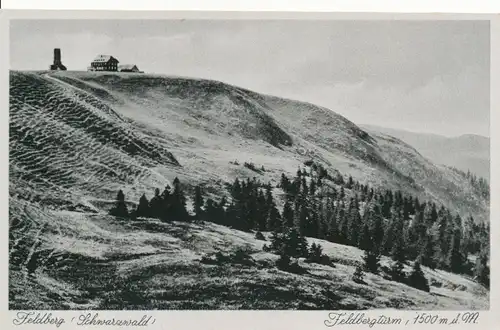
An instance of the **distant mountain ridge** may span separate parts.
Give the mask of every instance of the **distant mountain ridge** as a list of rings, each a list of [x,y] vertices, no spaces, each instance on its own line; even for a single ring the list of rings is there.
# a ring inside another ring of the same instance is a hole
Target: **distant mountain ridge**
[[[470,171],[474,174],[483,178],[489,181],[490,177],[490,138],[475,134],[466,134],[455,137],[447,137],[436,134],[422,133],[413,132],[371,125],[359,125],[369,131],[382,133],[393,136],[413,146],[424,156],[436,163],[454,167],[465,172]]]

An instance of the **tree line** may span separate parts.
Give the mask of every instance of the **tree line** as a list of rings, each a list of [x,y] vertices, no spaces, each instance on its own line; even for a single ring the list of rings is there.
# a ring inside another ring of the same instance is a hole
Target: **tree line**
[[[345,179],[341,174],[330,175],[324,167],[313,162],[306,162],[304,167],[298,169],[294,178],[282,173],[279,184],[264,183],[255,178],[238,179],[226,184],[228,195],[217,201],[211,198],[205,198],[202,187],[198,184],[192,193],[192,214],[187,210],[186,203],[187,198],[178,178],[173,181],[173,188],[167,186],[162,193],[158,188],[150,201],[144,194],[140,199],[137,208],[129,214],[125,205],[123,192],[119,192],[117,203],[110,213],[122,217],[151,217],[166,221],[177,221],[202,220],[244,231],[273,231],[274,242],[284,235],[291,235],[301,241],[306,236],[357,247],[365,251],[365,270],[377,272],[380,266],[379,262],[382,255],[390,257],[395,261],[391,268],[395,279],[402,275],[403,264],[415,260],[418,265],[472,275],[482,284],[489,286],[489,225],[477,224],[471,215],[464,220],[444,206],[438,206],[432,202],[422,202],[416,197],[397,191],[378,189],[360,183],[351,177]],[[284,204],[280,211],[275,200],[275,194],[281,194]],[[476,255],[476,264],[469,262],[469,255]]]

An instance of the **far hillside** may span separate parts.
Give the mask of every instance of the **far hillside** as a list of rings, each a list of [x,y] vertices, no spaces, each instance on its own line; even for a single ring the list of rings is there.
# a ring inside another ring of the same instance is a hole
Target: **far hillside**
[[[490,181],[490,138],[478,135],[467,134],[456,137],[449,137],[433,134],[418,133],[395,129],[369,125],[360,125],[365,129],[390,135],[400,139],[416,148],[421,154],[436,163],[454,167],[465,172],[469,171],[478,176]]]

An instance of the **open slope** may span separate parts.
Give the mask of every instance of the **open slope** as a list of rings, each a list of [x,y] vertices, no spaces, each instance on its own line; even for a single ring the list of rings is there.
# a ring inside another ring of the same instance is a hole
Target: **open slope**
[[[187,182],[227,180],[252,173],[230,164],[232,160],[253,162],[270,170],[266,174],[270,180],[276,180],[282,172],[293,173],[302,162],[312,158],[330,168],[363,182],[411,193],[423,200],[431,199],[465,215],[472,214],[479,219],[486,220],[488,216],[488,202],[481,199],[467,180],[448,168],[433,163],[402,141],[375,133],[369,134],[333,111],[305,103],[257,94],[243,89],[213,81],[149,75],[75,72],[41,73],[15,73],[11,73],[11,151],[12,168],[22,171],[26,168],[25,159],[29,154],[28,161],[40,161],[46,158],[63,157],[63,162],[53,162],[52,177],[64,178],[68,183],[54,183],[59,189],[68,186],[85,186],[80,189],[101,195],[114,190],[119,186],[131,191],[134,201],[147,187],[162,186],[176,175],[184,176]],[[74,170],[83,166],[87,168],[71,175],[63,173],[66,166]],[[50,137],[44,144],[49,150],[37,149],[36,141]],[[31,139],[24,136],[31,126],[43,131],[29,130],[34,135]],[[86,171],[98,174],[95,178],[85,178]],[[43,121],[34,125],[34,114]],[[90,188],[93,183],[105,189]],[[46,168],[40,164],[36,170],[41,171]],[[17,151],[21,142],[23,150]]]
[[[80,213],[67,211],[54,213],[42,212],[23,203],[13,202],[13,206],[28,218],[35,216],[39,224],[30,224],[32,233],[37,235],[38,243],[20,241],[11,248],[11,258],[28,258],[11,272],[10,308],[16,309],[123,309],[203,309],[357,309],[390,308],[430,310],[483,310],[489,308],[488,291],[471,280],[442,271],[423,269],[431,284],[431,292],[427,293],[370,273],[365,276],[365,284],[356,284],[351,278],[356,266],[362,262],[362,250],[315,239],[309,240],[322,244],[325,253],[335,260],[335,268],[299,261],[308,273],[298,275],[279,270],[273,264],[279,256],[262,251],[262,246],[268,242],[257,240],[251,234],[208,223],[189,224],[183,223],[163,223],[153,220],[143,219],[136,221],[122,222],[110,216]],[[238,248],[248,251],[253,260],[251,265],[232,263],[217,265],[202,263],[202,257],[216,251],[231,252]],[[27,267],[32,267],[35,258],[37,263],[32,275],[27,275]],[[388,265],[388,259],[382,259],[382,265]]]
[[[304,161],[313,159],[330,170],[353,176],[358,181],[405,192],[446,205],[451,209],[484,221],[488,220],[489,202],[481,198],[465,178],[443,166],[436,165],[402,141],[382,134],[368,133],[333,111],[305,103],[258,94],[236,87],[212,81],[148,75],[75,72],[10,72],[10,226],[11,290],[11,308],[40,308],[46,304],[52,308],[113,308],[117,298],[114,288],[136,279],[138,287],[122,289],[137,292],[148,286],[147,298],[162,308],[292,308],[300,307],[323,308],[350,308],[378,306],[420,308],[438,308],[467,306],[469,300],[477,308],[483,308],[488,302],[475,294],[484,292],[470,281],[450,275],[450,288],[462,288],[443,293],[436,288],[431,295],[404,288],[415,295],[413,301],[393,292],[396,285],[376,276],[373,281],[379,289],[373,292],[349,282],[352,266],[339,265],[335,270],[309,270],[319,274],[318,280],[309,285],[311,278],[281,273],[267,264],[258,269],[214,269],[198,263],[200,255],[211,249],[233,248],[243,241],[256,251],[262,243],[243,233],[211,225],[148,225],[149,221],[141,223],[120,223],[105,214],[118,189],[123,189],[128,200],[135,203],[143,192],[150,197],[154,188],[162,188],[177,176],[188,185],[203,183],[210,194],[221,194],[223,182],[243,177],[260,176],[260,180],[277,182],[282,172],[293,174]],[[267,305],[240,306],[230,299],[230,291],[262,293],[265,288],[277,287],[287,298],[280,302],[272,299]],[[216,288],[225,287],[229,298],[214,302],[207,295],[199,305],[182,305],[208,285]],[[265,172],[259,174],[233,162],[241,164],[246,161],[265,167]],[[301,293],[296,306],[290,306],[290,289],[299,286]],[[342,253],[346,247],[325,242],[332,256]],[[176,299],[166,295],[167,288],[173,290],[172,283],[184,288]],[[369,303],[378,293],[387,299],[386,305]],[[344,259],[359,259],[359,251],[352,249]],[[194,281],[194,275],[204,275],[203,285]],[[331,285],[337,286],[335,296],[328,293]],[[75,274],[82,277],[82,282],[75,283]],[[28,276],[28,271],[35,271],[35,277]],[[124,281],[113,284],[117,278]]]

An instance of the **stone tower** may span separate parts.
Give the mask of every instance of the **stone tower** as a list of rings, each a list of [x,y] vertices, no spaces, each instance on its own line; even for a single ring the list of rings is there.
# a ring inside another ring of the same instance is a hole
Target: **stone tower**
[[[61,59],[61,51],[59,48],[55,48],[54,50],[54,54],[53,63],[54,64],[50,65],[50,70],[67,70],[67,68],[62,64]]]

